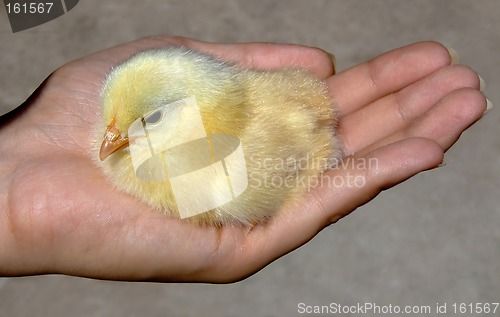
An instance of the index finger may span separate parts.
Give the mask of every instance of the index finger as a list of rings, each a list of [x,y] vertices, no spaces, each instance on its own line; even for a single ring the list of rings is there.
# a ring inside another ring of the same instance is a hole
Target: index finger
[[[371,60],[346,70],[328,79],[327,83],[334,99],[342,116],[355,111],[391,93],[396,92],[432,73],[440,68],[451,64],[452,58],[448,49],[440,43],[434,42],[420,42],[390,51]]]
[[[290,44],[260,43],[249,43],[223,44],[206,42],[180,37],[161,36],[157,37],[146,38],[117,46],[91,55],[90,56],[102,61],[103,59],[112,65],[117,64],[137,53],[144,50],[169,46],[183,46],[190,49],[210,55],[221,60],[230,62],[244,67],[265,70],[274,70],[289,67],[293,67],[305,69],[318,78],[324,80],[332,76],[335,72],[334,63],[331,55],[319,48]]]

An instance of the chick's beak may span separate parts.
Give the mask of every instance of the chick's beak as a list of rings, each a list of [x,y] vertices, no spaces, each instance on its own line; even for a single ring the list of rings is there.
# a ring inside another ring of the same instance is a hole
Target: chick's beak
[[[106,132],[105,132],[103,141],[101,145],[100,150],[99,156],[101,161],[105,160],[107,157],[122,147],[127,146],[129,142],[127,137],[122,136],[120,131],[116,129],[114,125],[114,120],[107,128]]]

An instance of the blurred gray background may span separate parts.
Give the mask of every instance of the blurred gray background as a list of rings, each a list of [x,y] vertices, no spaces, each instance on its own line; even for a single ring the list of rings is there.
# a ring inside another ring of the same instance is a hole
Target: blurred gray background
[[[232,285],[128,283],[100,281],[60,276],[52,276],[0,279],[0,316],[296,316],[299,302],[311,305],[374,303],[381,305],[429,305],[434,308],[437,303],[448,303],[448,316],[454,316],[450,307],[453,303],[500,302],[500,147],[499,132],[500,110],[494,109],[464,135],[446,156],[446,167],[420,175],[386,193],[326,230],[305,246],[273,263],[252,277]],[[141,37],[162,34],[182,35],[208,41],[229,42],[264,41],[297,43],[321,47],[336,54],[339,71],[389,50],[415,41],[434,39],[456,49],[461,54],[461,61],[477,70],[487,82],[486,95],[500,107],[500,0],[458,1],[400,1],[394,0],[372,1],[282,0],[254,1],[236,0],[164,1],[82,0],[73,10],[55,20],[33,29],[13,34],[10,29],[4,8],[0,8],[0,113],[18,106],[56,67],[83,55]]]

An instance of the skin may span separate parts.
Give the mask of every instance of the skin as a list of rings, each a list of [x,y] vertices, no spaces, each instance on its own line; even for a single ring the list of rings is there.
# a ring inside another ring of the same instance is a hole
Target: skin
[[[482,116],[486,108],[485,96],[479,91],[479,81],[476,73],[464,65],[450,65],[451,58],[446,48],[435,42],[423,42],[397,49],[333,76],[334,68],[330,56],[322,50],[302,46],[254,43],[250,44],[212,44],[182,38],[159,37],[140,40],[92,54],[63,66],[53,73],[25,103],[14,112],[0,119],[0,276],[14,276],[55,273],[111,280],[189,281],[221,283],[240,280],[256,272],[271,262],[307,242],[321,230],[372,199],[379,193],[423,171],[437,167],[442,162],[444,153],[456,142],[462,132]],[[367,181],[363,187],[347,186],[342,187],[322,186],[308,193],[299,205],[289,207],[268,223],[251,228],[232,226],[217,228],[196,226],[155,213],[132,198],[113,189],[91,160],[92,128],[100,108],[99,95],[102,81],[111,67],[138,51],[170,44],[181,44],[251,68],[274,69],[295,65],[306,68],[327,83],[340,111],[339,134],[345,145],[345,151],[352,159],[373,158],[378,159],[378,168],[358,170],[348,167],[327,172],[330,177],[362,176]]]

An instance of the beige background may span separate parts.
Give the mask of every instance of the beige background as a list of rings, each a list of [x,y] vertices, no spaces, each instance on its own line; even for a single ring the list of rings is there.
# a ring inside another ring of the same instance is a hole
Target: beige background
[[[437,303],[448,303],[448,316],[453,316],[450,305],[455,302],[500,302],[500,208],[499,204],[500,144],[498,129],[500,111],[494,109],[474,127],[447,154],[445,167],[421,175],[387,192],[338,223],[325,230],[309,244],[277,261],[247,280],[231,285],[119,283],[58,276],[0,279],[0,316],[259,316],[297,316],[297,304],[326,305],[332,302],[348,305],[372,301],[380,305],[429,305],[434,308]],[[297,43],[318,46],[336,54],[339,69],[344,69],[387,50],[415,41],[433,39],[455,48],[461,54],[462,62],[472,66],[483,76],[488,86],[486,93],[492,101],[500,106],[500,0],[459,1],[399,0],[367,1],[286,0],[236,1],[182,1],[82,0],[73,10],[58,19],[33,29],[14,34],[10,30],[4,8],[0,8],[0,112],[8,111],[21,103],[49,73],[64,63],[94,51],[149,35],[173,34],[220,42],[268,41]]]

